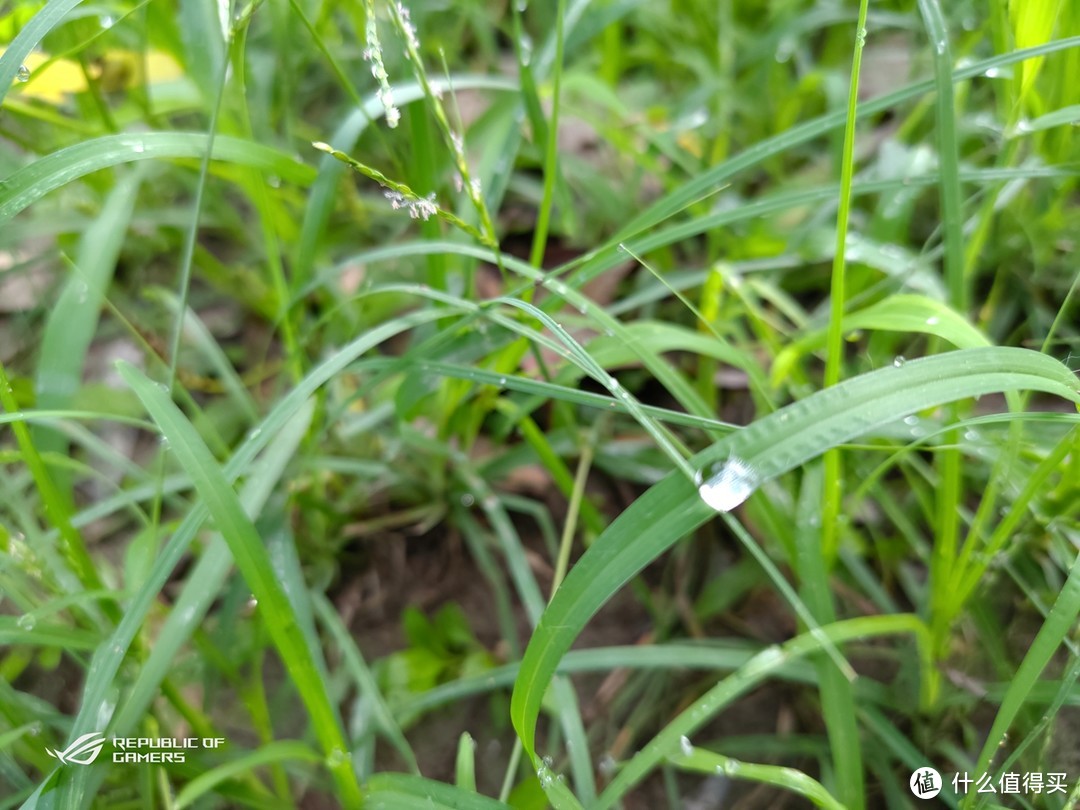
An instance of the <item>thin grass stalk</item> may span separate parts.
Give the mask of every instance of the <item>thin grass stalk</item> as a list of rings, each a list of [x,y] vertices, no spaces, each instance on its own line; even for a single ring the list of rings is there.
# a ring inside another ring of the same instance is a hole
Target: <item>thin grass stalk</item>
[[[837,218],[836,237],[830,287],[830,314],[827,336],[827,353],[824,380],[825,388],[840,382],[843,360],[843,340],[842,329],[846,297],[846,248],[852,194],[859,80],[865,39],[869,0],[860,1],[850,79],[841,167],[840,194]],[[830,661],[822,660],[819,665],[821,680],[820,693],[824,713],[834,721],[826,725],[841,798],[849,807],[857,809],[864,807],[862,758],[859,746],[852,743],[851,735],[858,730],[854,720],[854,699],[850,683]],[[838,525],[841,508],[843,467],[839,447],[833,447],[826,451],[823,459],[824,471],[819,552],[808,556],[814,563],[807,572],[811,574],[805,584],[811,593],[819,595],[814,599],[815,621],[826,621],[835,614],[828,585],[828,574],[838,549]]]
[[[546,247],[556,181],[558,174],[558,133],[564,52],[565,0],[558,0],[556,14],[555,49],[555,60],[553,68],[553,92],[551,117],[548,123],[544,170],[543,194],[540,207],[538,211],[529,261],[533,267],[542,268]]]

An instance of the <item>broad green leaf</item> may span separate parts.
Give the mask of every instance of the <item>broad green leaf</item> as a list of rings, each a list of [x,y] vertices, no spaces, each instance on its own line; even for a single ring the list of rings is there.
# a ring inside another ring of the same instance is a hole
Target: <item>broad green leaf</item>
[[[1080,386],[1075,375],[1054,359],[1029,350],[991,347],[950,352],[889,367],[858,376],[787,406],[723,438],[691,460],[699,471],[727,459],[738,459],[755,472],[759,482],[780,475],[834,447],[912,413],[963,398],[1010,390],[1040,390],[1080,403]],[[589,619],[629,579],[670,546],[716,514],[698,495],[694,482],[675,471],[636,500],[581,557],[547,607],[525,654],[512,699],[512,720],[529,755],[535,760],[535,730],[541,702],[560,660]]]

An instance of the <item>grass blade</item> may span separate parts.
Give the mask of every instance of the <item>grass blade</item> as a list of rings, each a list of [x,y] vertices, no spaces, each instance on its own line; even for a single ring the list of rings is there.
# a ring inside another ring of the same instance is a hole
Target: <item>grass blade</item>
[[[360,792],[351,761],[344,753],[348,748],[336,710],[330,702],[313,651],[309,648],[299,627],[295,612],[275,574],[269,554],[224,474],[195,430],[162,390],[132,366],[123,363],[118,366],[120,374],[140,398],[190,477],[229,546],[238,567],[259,603],[259,609],[277,649],[311,716],[315,732],[328,758],[328,764],[346,804],[360,804]]]
[[[161,132],[111,135],[81,142],[45,156],[11,174],[0,183],[0,223],[5,222],[48,193],[90,173],[119,164],[158,158],[164,159],[199,158],[205,153],[207,139],[205,133]],[[280,151],[261,144],[234,137],[218,136],[214,140],[212,159],[258,168],[291,182],[306,186],[314,180],[315,172],[311,167]]]
[[[1052,358],[1024,349],[994,347],[950,352],[871,372],[845,381],[773,413],[724,438],[690,460],[698,469],[735,457],[757,472],[761,481],[788,471],[833,447],[917,411],[970,396],[1017,389],[1042,390],[1080,403],[1080,384],[1072,372]],[[561,658],[590,617],[629,579],[655,557],[715,514],[681,473],[673,473],[636,500],[581,557],[546,610],[527,649],[512,698],[512,719],[529,755],[535,757],[534,736],[541,700]]]

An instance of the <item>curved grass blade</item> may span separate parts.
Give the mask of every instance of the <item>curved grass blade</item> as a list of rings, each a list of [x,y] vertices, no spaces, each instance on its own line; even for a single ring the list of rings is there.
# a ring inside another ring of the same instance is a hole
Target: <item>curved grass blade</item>
[[[374,809],[397,810],[482,810],[508,810],[508,805],[490,798],[437,781],[403,774],[386,773],[373,776],[365,786],[368,790],[365,807]]]
[[[122,736],[128,734],[145,714],[170,670],[180,649],[201,624],[213,601],[217,599],[232,569],[233,560],[227,544],[217,533],[209,542],[173,604],[173,608],[161,627],[136,679],[109,729],[112,734]],[[315,403],[310,400],[275,434],[275,441],[260,457],[254,472],[245,482],[239,498],[246,513],[254,519],[261,511],[310,425]]]
[[[971,396],[1020,389],[1041,390],[1080,403],[1080,383],[1071,371],[1054,359],[1029,350],[991,347],[946,353],[879,370],[850,379],[775,412],[722,439],[690,460],[698,469],[736,457],[756,472],[759,482],[786,472],[834,447],[914,412]],[[676,472],[651,488],[615,521],[582,556],[548,606],[527,649],[512,698],[511,717],[529,755],[535,759],[535,728],[542,698],[561,659],[590,617],[632,576],[671,545],[715,515],[683,474]]]
[[[631,788],[667,757],[682,751],[682,740],[704,725],[727,705],[790,662],[823,651],[830,645],[835,646],[847,641],[876,636],[914,634],[921,661],[928,662],[929,636],[925,626],[919,618],[910,614],[899,615],[867,617],[842,621],[821,628],[819,632],[804,633],[781,645],[774,645],[761,651],[736,672],[721,681],[669,723],[659,734],[626,764],[605,790],[591,810],[605,810],[613,805]]]
[[[110,135],[72,145],[45,156],[11,174],[0,183],[0,223],[5,222],[51,191],[95,171],[124,163],[157,158],[172,159],[201,157],[206,150],[206,133],[150,132],[151,133]],[[306,186],[315,179],[315,170],[280,151],[258,143],[235,137],[217,136],[214,140],[212,159],[261,169],[286,181]]]
[[[196,503],[159,555],[145,583],[132,596],[123,613],[123,618],[106,644],[99,646],[88,668],[79,713],[69,731],[69,741],[82,734],[96,729],[100,715],[111,716],[109,693],[126,654],[144,621],[155,599],[182,558],[196,533],[207,517],[206,503]],[[454,311],[453,307],[407,314],[374,328],[339,350],[314,369],[272,409],[225,465],[223,472],[230,483],[249,468],[255,458],[318,389],[365,352],[398,334],[414,327],[445,317]],[[63,778],[72,780],[63,784],[64,807],[81,807],[87,795],[85,780],[99,773],[96,769],[80,769],[72,776],[69,770]],[[57,794],[53,780],[58,773],[53,770],[24,805],[24,810],[39,810],[51,806]],[[90,509],[84,514],[87,522],[97,516],[99,510]],[[145,492],[145,498],[153,497],[155,492]]]
[[[842,322],[842,330],[868,330],[931,334],[941,338],[961,349],[992,345],[987,337],[962,316],[943,303],[922,295],[896,294],[858,311],[845,315]],[[784,381],[802,354],[823,348],[826,341],[826,330],[822,328],[809,333],[784,348],[777,356],[770,373],[772,386],[777,386]]]
[[[77,263],[49,314],[43,335],[35,379],[38,407],[45,409],[60,409],[68,407],[80,385],[85,358],[98,323],[101,307],[116,267],[118,258],[134,208],[136,195],[141,178],[140,173],[133,173],[121,179],[106,198],[99,217],[85,230],[80,240]],[[67,440],[54,429],[38,428],[32,432],[40,452],[65,452]],[[70,498],[70,480],[60,479],[57,483]]]
[[[82,2],[82,0],[50,0],[24,27],[0,56],[0,104],[1,106],[26,57],[48,32],[60,23],[69,12]]]
[[[174,807],[178,810],[188,807],[207,794],[222,782],[260,767],[275,763],[295,761],[315,763],[321,760],[319,753],[303,742],[293,740],[271,741],[250,753],[200,774],[185,785],[176,796]]]
[[[816,806],[830,810],[845,810],[845,806],[836,800],[821,783],[804,773],[794,768],[763,764],[742,762],[714,752],[698,748],[688,744],[676,755],[669,757],[669,761],[679,769],[712,775],[721,774],[732,779],[741,779],[769,785],[803,796]]]
[[[314,651],[308,645],[295,610],[277,577],[267,549],[225,475],[200,437],[178,408],[158,386],[129,364],[120,362],[118,372],[135,392],[168,441],[174,454],[190,477],[229,547],[237,566],[258,602],[267,629],[287,670],[310,714],[315,733],[327,756],[327,765],[335,779],[342,801],[349,806],[360,804],[361,794],[351,760],[345,753],[348,749],[336,709],[331,702]]]

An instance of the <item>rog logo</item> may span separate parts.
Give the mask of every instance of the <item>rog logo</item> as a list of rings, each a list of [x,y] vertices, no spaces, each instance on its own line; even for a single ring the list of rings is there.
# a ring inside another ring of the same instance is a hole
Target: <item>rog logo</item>
[[[64,764],[72,763],[86,765],[92,764],[99,754],[106,740],[105,736],[99,732],[92,732],[83,735],[76,739],[64,751],[56,751],[45,748],[47,753]]]

